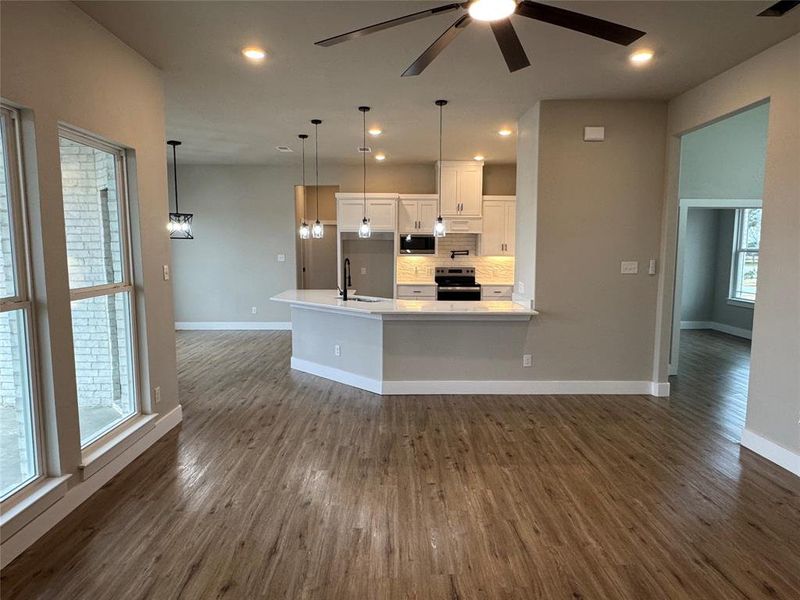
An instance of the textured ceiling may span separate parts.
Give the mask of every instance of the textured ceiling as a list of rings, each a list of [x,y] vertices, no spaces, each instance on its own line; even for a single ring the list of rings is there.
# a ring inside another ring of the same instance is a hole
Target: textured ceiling
[[[632,47],[652,47],[657,56],[649,67],[636,69],[627,62],[630,49],[515,15],[512,19],[533,66],[509,75],[488,24],[473,22],[420,77],[400,78],[401,73],[458,15],[445,13],[328,48],[313,46],[316,40],[439,4],[428,2],[357,1],[353,2],[117,2],[76,2],[83,10],[163,71],[166,89],[168,137],[182,139],[181,161],[202,163],[293,164],[299,154],[279,154],[274,147],[282,144],[298,149],[297,133],[312,133],[311,118],[320,117],[320,159],[357,163],[362,121],[357,105],[372,105],[367,125],[380,125],[386,133],[369,144],[388,155],[387,163],[433,161],[438,153],[436,98],[447,98],[451,103],[445,110],[445,159],[467,159],[480,152],[490,162],[515,162],[515,136],[503,139],[494,133],[502,126],[513,127],[517,118],[540,98],[671,98],[799,31],[800,8],[780,19],[755,17],[771,1],[699,2],[552,2],[559,6],[615,21],[649,32]],[[261,65],[248,64],[239,54],[241,47],[252,44],[264,46],[271,56]]]

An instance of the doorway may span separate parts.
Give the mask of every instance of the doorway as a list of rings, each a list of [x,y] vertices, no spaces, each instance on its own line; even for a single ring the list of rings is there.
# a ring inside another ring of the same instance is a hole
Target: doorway
[[[680,195],[670,358],[670,380],[672,386],[697,385],[703,378],[718,383],[719,396],[737,416],[734,420],[743,427],[749,376],[749,349],[756,303],[761,226],[763,181],[766,149],[769,103],[764,103],[684,135],[681,139],[679,190]]]
[[[320,239],[313,238],[302,240],[295,236],[296,242],[297,269],[296,278],[298,289],[335,289],[337,284],[337,243],[338,233],[337,228],[336,195],[340,186],[328,185],[326,186],[295,186],[295,202],[296,224],[304,220],[310,225],[318,218],[324,227],[324,236]]]

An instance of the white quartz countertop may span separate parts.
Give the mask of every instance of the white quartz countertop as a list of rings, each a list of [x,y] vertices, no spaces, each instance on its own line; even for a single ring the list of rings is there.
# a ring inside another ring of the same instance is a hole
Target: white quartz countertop
[[[495,300],[487,301],[452,301],[381,299],[376,302],[362,302],[355,300],[343,301],[336,290],[288,290],[275,296],[270,300],[321,310],[355,314],[363,316],[410,318],[417,316],[439,316],[443,317],[468,316],[484,318],[503,317],[528,318],[539,313],[516,302]]]

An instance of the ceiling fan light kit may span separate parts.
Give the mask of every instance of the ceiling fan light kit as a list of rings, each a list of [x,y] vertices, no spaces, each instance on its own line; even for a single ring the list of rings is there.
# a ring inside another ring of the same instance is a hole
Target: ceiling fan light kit
[[[466,10],[468,14],[463,14],[448,28],[402,73],[403,77],[416,76],[422,73],[445,48],[473,21],[488,22],[510,72],[514,72],[530,66],[530,62],[509,17],[516,15],[575,31],[621,45],[627,46],[644,36],[645,32],[588,15],[528,0],[472,0],[467,2],[448,4],[388,20],[316,42],[316,45],[327,47],[411,22],[448,12]],[[779,2],[778,4],[797,4],[797,2]]]

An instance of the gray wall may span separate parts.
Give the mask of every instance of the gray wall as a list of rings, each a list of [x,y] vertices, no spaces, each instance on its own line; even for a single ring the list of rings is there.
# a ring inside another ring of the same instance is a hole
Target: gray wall
[[[712,199],[761,199],[763,191],[769,112],[769,104],[762,104],[756,107],[687,134],[682,138],[681,149],[679,194],[681,198]]]
[[[287,305],[270,302],[269,297],[296,286],[296,235],[294,187],[298,182],[299,168],[259,166],[203,165],[179,165],[179,190],[181,211],[194,213],[194,240],[172,242],[175,322],[282,322],[290,320]],[[367,189],[372,192],[435,193],[435,170],[433,165],[368,165]],[[338,185],[342,193],[362,190],[362,171],[359,165],[321,165],[319,185]],[[484,187],[485,194],[514,194],[515,170],[513,165],[486,165]],[[387,295],[383,288],[363,288],[364,294]],[[354,285],[360,276],[360,266],[353,268]],[[285,262],[277,262],[277,254],[285,254]],[[251,314],[254,305],[258,313]],[[170,203],[172,198],[170,178]]]
[[[684,273],[681,309],[681,321],[699,321],[719,323],[748,331],[752,330],[753,309],[729,304],[728,300],[730,284],[731,259],[735,222],[735,209],[701,209],[693,208],[688,210],[686,229],[686,242],[684,258]]]
[[[542,312],[533,321],[527,338],[534,362],[529,378],[547,380],[651,380],[653,356],[657,278],[647,274],[647,261],[657,256],[661,205],[663,198],[666,103],[645,101],[542,101],[538,117],[538,152],[528,152],[523,157],[539,160],[532,164],[518,155],[518,173],[538,170],[536,248],[536,308]],[[605,125],[606,142],[584,143],[582,136],[585,125]],[[621,260],[639,260],[640,269],[638,275],[620,275]],[[532,232],[527,228],[518,228],[518,248],[529,248]],[[519,254],[517,263],[533,258]]]
[[[70,3],[17,3],[2,3],[2,62],[0,87],[4,98],[23,108],[23,140],[36,300],[42,404],[46,442],[45,463],[50,474],[73,474],[70,486],[83,485],[79,470],[81,455],[71,318],[64,210],[58,136],[59,122],[80,128],[130,149],[129,176],[131,191],[134,269],[139,325],[139,355],[143,403],[150,404],[152,387],[161,387],[161,403],[154,408],[163,415],[178,406],[171,284],[162,279],[162,265],[169,264],[169,243],[164,222],[167,210],[163,84],[158,70]]]

